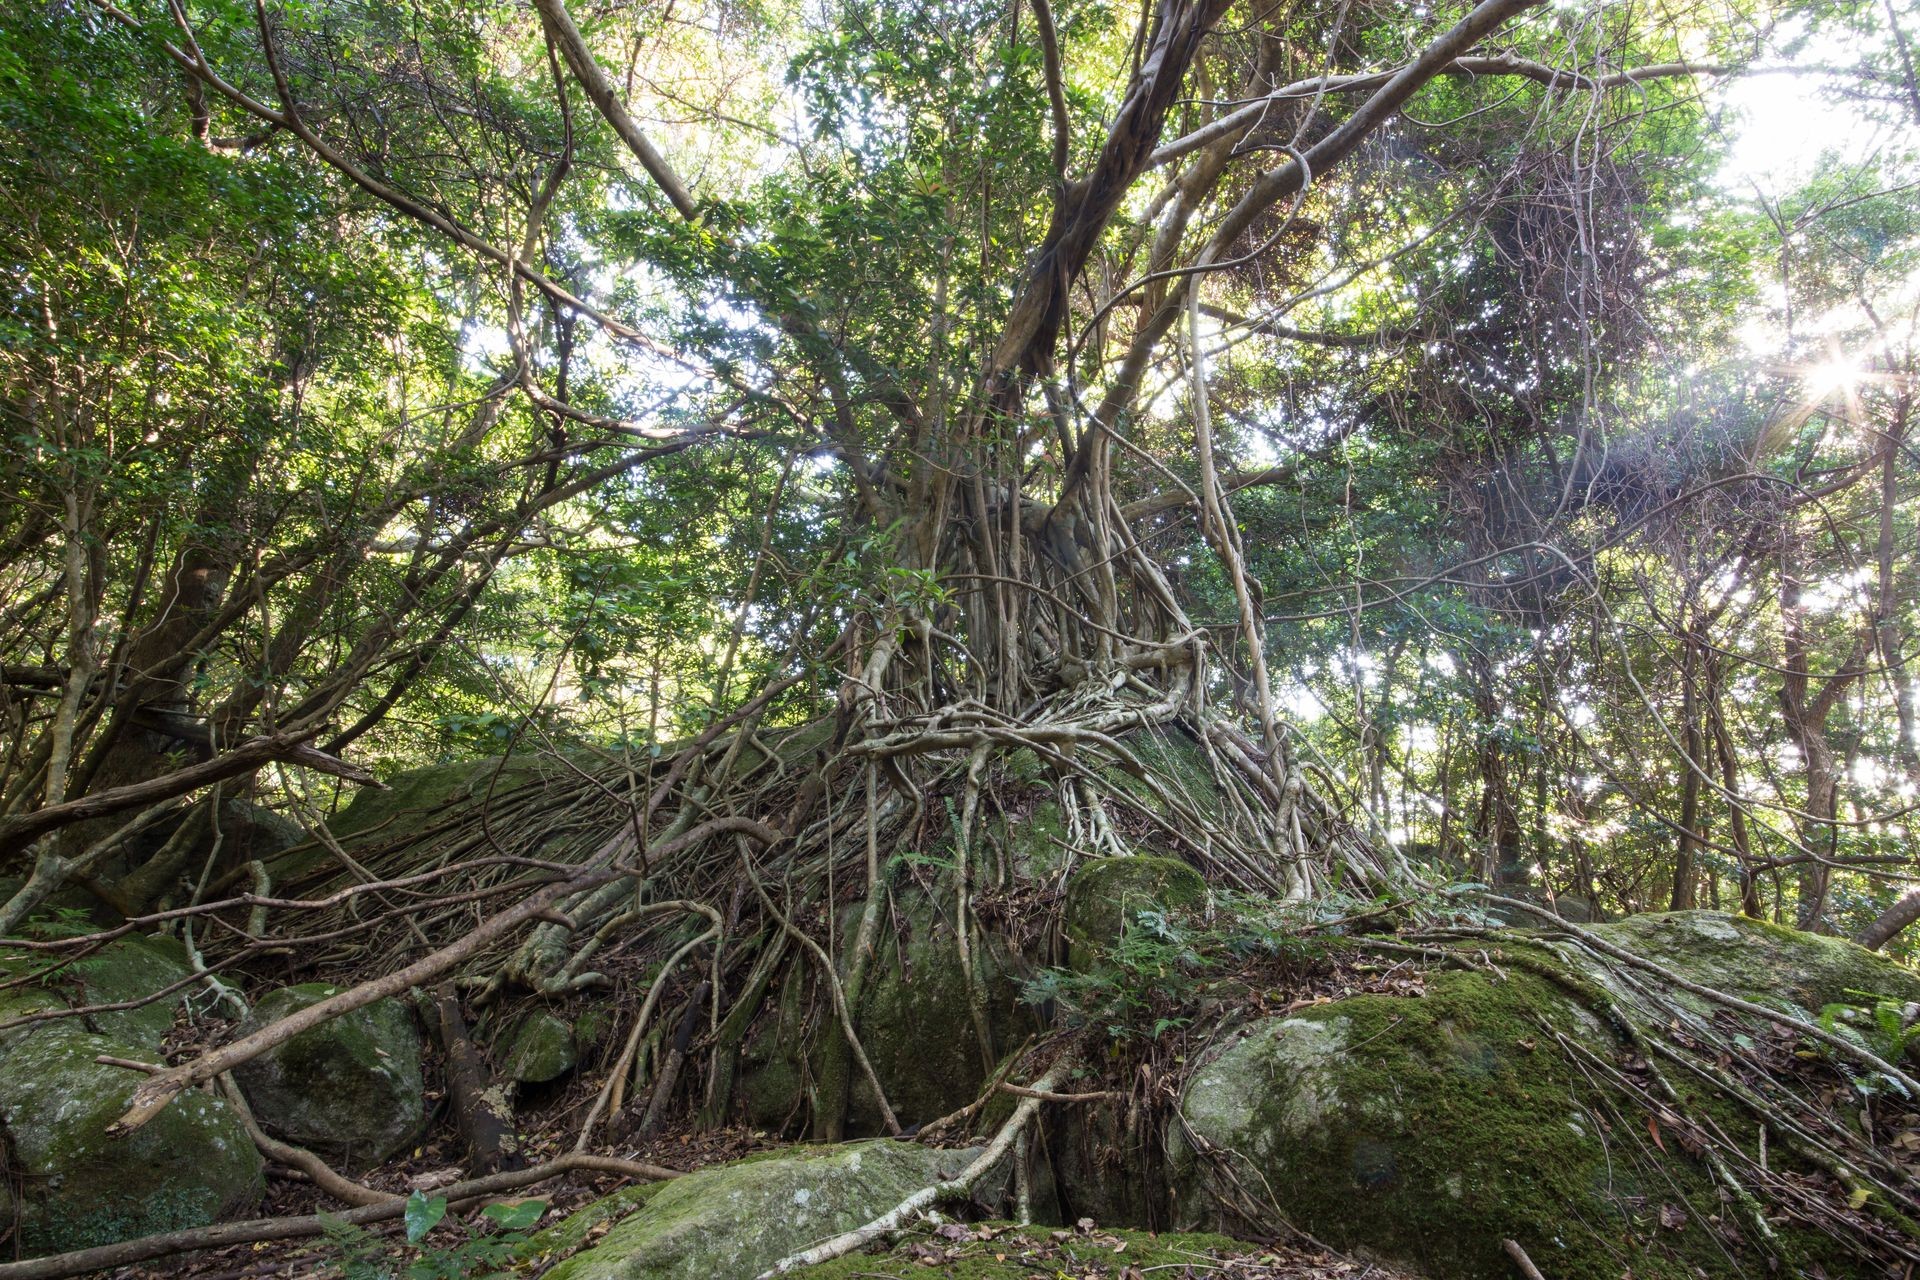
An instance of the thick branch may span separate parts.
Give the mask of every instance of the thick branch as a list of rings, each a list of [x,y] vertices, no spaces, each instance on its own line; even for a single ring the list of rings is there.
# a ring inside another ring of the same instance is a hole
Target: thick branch
[[[682,216],[692,222],[698,215],[698,207],[682,180],[650,142],[625,107],[604,70],[596,60],[562,0],[534,0],[546,30],[561,49],[567,63],[593,103]]]
[[[316,728],[297,734],[279,734],[256,737],[213,759],[148,780],[100,791],[81,798],[0,819],[0,851],[16,848],[64,826],[134,809],[187,794],[207,785],[252,773],[270,761],[293,763],[368,786],[384,787],[370,772],[314,748],[308,740],[320,731]]]
[[[1534,80],[1551,88],[1595,92],[1658,79],[1698,75],[1723,76],[1732,70],[1721,65],[1680,63],[1655,64],[1596,77],[1513,56],[1462,56],[1438,72],[1442,75],[1468,77],[1516,77]],[[1231,136],[1257,125],[1278,104],[1290,99],[1307,99],[1327,94],[1370,92],[1388,84],[1398,72],[1384,71],[1311,78],[1285,85],[1157,149],[1149,162],[1157,167],[1224,137]]]

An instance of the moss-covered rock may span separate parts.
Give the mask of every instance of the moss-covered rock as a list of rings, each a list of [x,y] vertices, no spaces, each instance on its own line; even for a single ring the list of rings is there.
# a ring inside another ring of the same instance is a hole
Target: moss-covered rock
[[[742,1118],[752,1127],[776,1133],[786,1132],[807,1109],[808,1049],[806,1038],[808,974],[791,966],[778,977],[764,1002],[765,1011],[756,1019],[743,1047],[735,1096]]]
[[[578,1253],[548,1273],[547,1280],[749,1280],[789,1253],[868,1222],[920,1188],[957,1174],[979,1151],[936,1150],[909,1143],[881,1140],[793,1151],[706,1169],[669,1182],[638,1211],[624,1218],[594,1248]]]
[[[176,1013],[196,988],[191,984],[156,1000],[148,997],[194,975],[181,942],[164,936],[128,936],[69,963],[52,962],[41,956],[16,954],[0,956],[0,979],[14,981],[30,977],[31,983],[0,995],[0,1022],[39,1009],[115,1004],[136,1004],[133,1008],[108,1010],[87,1015],[87,1027],[141,1050],[136,1056],[155,1057],[174,1022]],[[4,1008],[9,999],[27,1001],[15,1009]]]
[[[1643,914],[1593,928],[1595,935],[1690,980],[1760,1004],[1807,1017],[1816,1016],[1826,1004],[1852,1002],[1861,992],[1906,1002],[1920,1000],[1920,977],[1880,955],[1838,938],[1816,935],[1744,916],[1708,911]],[[1705,1007],[1682,991],[1678,997],[1696,1008]]]
[[[902,1125],[928,1122],[973,1101],[985,1086],[989,1065],[1038,1027],[1032,1011],[1022,1003],[1020,980],[1029,967],[1001,938],[983,931],[975,936],[972,957],[991,1044],[983,1052],[970,1004],[969,986],[947,901],[911,894],[900,897],[902,931],[883,939],[862,1000],[859,1018],[862,1043]],[[880,1134],[884,1127],[865,1084],[855,1083],[849,1117],[850,1133]]]
[[[263,1127],[354,1171],[372,1167],[408,1146],[423,1130],[425,1118],[420,1036],[406,1004],[386,998],[307,1030],[236,1069],[235,1076]],[[324,984],[306,984],[277,990],[262,999],[240,1030],[243,1035],[333,995],[338,989]]]
[[[1175,910],[1203,905],[1209,896],[1206,881],[1195,869],[1176,859],[1138,855],[1095,859],[1084,864],[1068,881],[1064,914],[1069,966],[1084,971],[1093,967],[1116,946],[1140,909]]]
[[[361,788],[331,824],[332,833],[340,840],[370,840],[403,836],[445,818],[450,812],[491,796],[497,800],[538,781],[541,775],[534,759],[528,758],[503,762],[495,759],[466,760],[409,770],[386,779],[387,789]]]
[[[851,1280],[937,1276],[963,1280],[1031,1280],[1045,1276],[1106,1277],[1232,1275],[1235,1269],[1221,1264],[1234,1259],[1259,1259],[1261,1249],[1217,1234],[1156,1234],[1144,1231],[1103,1229],[1061,1231],[989,1221],[944,1234],[923,1232],[876,1252],[859,1253],[791,1273],[806,1280]],[[1262,1268],[1255,1274],[1273,1274]]]
[[[182,1095],[144,1126],[126,1137],[107,1137],[106,1128],[124,1112],[141,1075],[94,1061],[99,1055],[138,1059],[150,1052],[144,1047],[87,1031],[77,1019],[62,1019],[29,1027],[0,1047],[0,1128],[12,1173],[18,1176],[20,1241],[26,1253],[43,1254],[90,1247],[157,1232],[201,1226],[250,1209],[262,1190],[262,1162],[238,1119],[222,1101],[198,1089]],[[0,1016],[13,1016],[25,1007],[16,1000]]]
[[[1169,1144],[1175,1170],[1176,1223],[1195,1225],[1270,1213],[1338,1246],[1371,1250],[1441,1280],[1510,1274],[1500,1242],[1515,1238],[1555,1280],[1720,1276],[1768,1273],[1768,1254],[1835,1274],[1852,1273],[1827,1238],[1782,1224],[1771,1247],[1750,1238],[1742,1211],[1727,1204],[1710,1170],[1680,1142],[1649,1137],[1646,1113],[1596,1084],[1599,1074],[1559,1047],[1560,1036],[1614,1069],[1631,1070],[1632,1053],[1604,1016],[1609,1005],[1629,1005],[1633,985],[1587,955],[1519,935],[1488,952],[1500,970],[1430,972],[1423,996],[1359,995],[1252,1025],[1202,1060],[1190,1078]],[[1911,974],[1852,945],[1710,913],[1684,913],[1598,926],[1596,934],[1707,986],[1813,1013],[1823,1001],[1861,990],[1906,999],[1920,988]],[[1733,1135],[1752,1134],[1751,1120],[1711,1094],[1684,1096],[1685,1108]]]
[[[517,1257],[534,1264],[556,1263],[572,1255],[598,1233],[604,1235],[603,1227],[618,1223],[643,1208],[668,1182],[652,1182],[631,1184],[585,1205],[555,1224],[530,1235],[515,1252]]]
[[[535,1011],[519,1021],[514,1027],[499,1058],[499,1075],[518,1084],[541,1084],[557,1079],[576,1066],[578,1054],[573,1023],[545,1011]]]
[[[328,821],[330,835],[350,848],[360,850],[410,840],[485,798],[499,803],[516,792],[541,782],[546,775],[537,757],[515,757],[504,762],[492,757],[431,765],[396,773],[384,779],[386,788],[358,788],[348,805]],[[264,859],[273,884],[278,887],[328,882],[345,876],[348,872],[332,849],[322,842],[305,840]]]
[[[184,946],[177,939],[156,936],[123,938],[71,966],[78,1002],[90,1005],[128,1003],[141,1000],[193,975]],[[127,1009],[101,1012],[88,1015],[99,1031],[156,1055],[175,1020],[176,1012],[194,989],[189,985],[165,997]]]
[[[1001,938],[984,932],[976,935],[972,956],[992,1046],[982,1051],[970,1002],[969,985],[958,947],[950,897],[907,888],[897,893],[859,1003],[858,1028],[861,1042],[901,1125],[924,1123],[972,1102],[986,1083],[989,1055],[996,1058],[1039,1027],[1033,1013],[1021,1000],[1021,980],[1030,968]],[[787,968],[745,1046],[736,1093],[749,1124],[777,1132],[806,1110],[806,1090],[822,1079],[827,1038],[841,1035],[809,958]],[[847,1134],[870,1137],[886,1131],[865,1079],[850,1065]],[[844,938],[858,928],[859,903],[843,912],[838,925]]]

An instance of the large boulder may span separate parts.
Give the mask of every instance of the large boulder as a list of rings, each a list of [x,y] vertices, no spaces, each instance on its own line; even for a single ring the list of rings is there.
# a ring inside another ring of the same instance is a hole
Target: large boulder
[[[1112,955],[1130,929],[1135,928],[1141,911],[1174,912],[1203,907],[1209,896],[1206,881],[1195,869],[1176,859],[1147,855],[1096,858],[1082,865],[1068,880],[1063,915],[1063,929],[1067,942],[1069,967],[1082,971],[1090,970]]]
[[[968,980],[957,943],[950,897],[907,886],[898,891],[862,993],[857,1016],[861,1043],[902,1126],[928,1122],[975,1101],[986,1082],[988,1064],[977,1035]],[[808,1087],[825,1077],[825,1048],[841,1035],[809,958],[788,965],[745,1046],[736,1096],[749,1124],[772,1131],[783,1131],[808,1110]],[[1021,980],[1029,967],[1001,937],[985,931],[976,934],[971,955],[995,1057],[1019,1045],[1038,1026],[1032,1010],[1021,1001]],[[864,1078],[849,1061],[847,1133],[873,1137],[886,1129]],[[858,904],[843,912],[838,927],[846,938],[858,928]],[[819,1019],[808,1035],[808,1017]]]
[[[131,1136],[109,1138],[105,1129],[126,1111],[140,1074],[94,1061],[97,1057],[152,1058],[152,1046],[90,1032],[78,1018],[63,1018],[16,1029],[0,1041],[0,1142],[10,1174],[18,1178],[17,1218],[20,1248],[29,1255],[62,1252],[164,1231],[202,1226],[250,1209],[262,1190],[262,1161],[239,1120],[222,1101],[203,1091],[187,1091]],[[52,994],[27,990],[0,1000],[0,1021],[59,1006]]]
[[[408,1007],[396,999],[383,999],[304,1031],[236,1069],[235,1076],[259,1122],[268,1130],[352,1171],[369,1169],[408,1147],[424,1131],[425,1111],[420,1034]],[[240,1030],[243,1035],[325,999],[339,990],[326,984],[304,984],[275,991],[263,998]]]
[[[921,1188],[959,1173],[979,1150],[938,1150],[903,1142],[880,1140],[793,1151],[711,1168],[672,1181],[611,1229],[595,1247],[574,1255],[546,1274],[548,1280],[750,1280],[788,1254],[872,1220]]]
[[[174,1022],[176,1014],[190,996],[205,996],[205,987],[190,983],[156,999],[151,997],[192,977],[193,972],[183,943],[165,936],[132,936],[115,941],[95,955],[76,961],[65,973],[74,990],[75,1003],[95,1006],[125,1004],[133,1007],[105,1010],[88,1015],[97,1030],[124,1042],[139,1046],[148,1056],[157,1055]]]
[[[573,1069],[579,1059],[574,1023],[543,1010],[535,1010],[520,1020],[505,1039],[499,1058],[499,1075],[519,1085],[544,1084],[557,1079]]]
[[[1204,1057],[1190,1077],[1170,1142],[1175,1170],[1176,1222],[1183,1225],[1267,1219],[1295,1224],[1332,1244],[1398,1260],[1437,1280],[1510,1275],[1502,1241],[1515,1239],[1554,1280],[1764,1275],[1773,1259],[1834,1275],[1858,1273],[1830,1238],[1780,1221],[1770,1246],[1755,1241],[1748,1214],[1725,1199],[1713,1172],[1688,1144],[1599,1084],[1608,1074],[1647,1071],[1609,1019],[1644,1002],[1649,975],[1598,964],[1569,945],[1517,936],[1478,948],[1496,966],[1428,972],[1422,994],[1361,994],[1249,1025]],[[1901,1001],[1920,999],[1920,978],[1853,945],[1720,913],[1643,916],[1594,928],[1595,935],[1703,985],[1813,1019],[1824,1004],[1870,993]],[[1717,1093],[1680,1078],[1681,1110],[1735,1135],[1754,1135],[1752,1119]]]

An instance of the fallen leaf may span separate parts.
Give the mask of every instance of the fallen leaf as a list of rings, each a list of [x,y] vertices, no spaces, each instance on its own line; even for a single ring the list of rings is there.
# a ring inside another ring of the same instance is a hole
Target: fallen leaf
[[[1663,1203],[1659,1211],[1659,1217],[1662,1226],[1670,1230],[1681,1230],[1687,1225],[1688,1217],[1684,1210],[1678,1206],[1670,1203]]]

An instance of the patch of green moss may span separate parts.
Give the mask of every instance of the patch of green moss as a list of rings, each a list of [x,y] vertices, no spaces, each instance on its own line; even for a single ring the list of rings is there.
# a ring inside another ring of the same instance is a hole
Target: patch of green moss
[[[548,1273],[547,1280],[713,1280],[721,1276],[754,1276],[781,1258],[820,1239],[864,1224],[921,1188],[957,1173],[978,1151],[939,1151],[910,1143],[884,1140],[791,1150],[703,1170],[666,1183],[638,1212],[627,1215],[592,1248],[575,1254]]]
[[[1256,1247],[1215,1234],[1185,1234],[1101,1229],[1089,1235],[1002,1223],[983,1223],[968,1230],[990,1238],[952,1241],[922,1233],[880,1253],[859,1253],[792,1273],[813,1280],[858,1280],[862,1277],[950,1277],[954,1280],[1031,1280],[1036,1276],[1113,1276],[1128,1268],[1150,1275],[1156,1268],[1177,1275],[1190,1266],[1203,1275],[1215,1272],[1221,1259],[1260,1254]]]
[[[1204,904],[1209,896],[1206,881],[1196,870],[1177,859],[1140,855],[1094,859],[1081,866],[1068,881],[1063,924],[1069,950],[1069,966],[1084,972],[1112,950],[1140,909],[1175,910]]]
[[[1440,1280],[1509,1274],[1500,1241],[1515,1238],[1555,1280],[1617,1280],[1624,1270],[1643,1280],[1765,1272],[1766,1261],[1735,1206],[1724,1205],[1711,1171],[1679,1142],[1647,1128],[1647,1113],[1595,1083],[1604,1074],[1580,1065],[1555,1039],[1562,1036],[1612,1067],[1628,1055],[1567,985],[1510,962],[1504,981],[1479,971],[1429,974],[1424,997],[1358,995],[1257,1025],[1195,1071],[1183,1104],[1187,1122],[1224,1160],[1243,1186],[1265,1188],[1280,1215],[1338,1247],[1372,1249]],[[1196,1223],[1210,1216],[1208,1160],[1180,1141],[1175,1154],[1180,1223]],[[1819,1260],[1831,1250],[1824,1238],[1783,1226],[1775,1251],[1790,1260]],[[1753,1129],[1725,1100],[1696,1099],[1689,1114],[1710,1116],[1730,1135]]]
[[[583,1054],[588,1053],[605,1045],[611,1038],[614,1031],[614,1019],[611,1011],[604,1006],[596,1004],[590,1006],[579,1014],[572,1024],[572,1032],[576,1045]]]
[[[593,1231],[603,1223],[616,1223],[644,1207],[667,1183],[663,1181],[629,1185],[584,1206],[557,1223],[531,1235],[516,1250],[517,1256],[532,1263],[568,1258],[582,1246]]]

